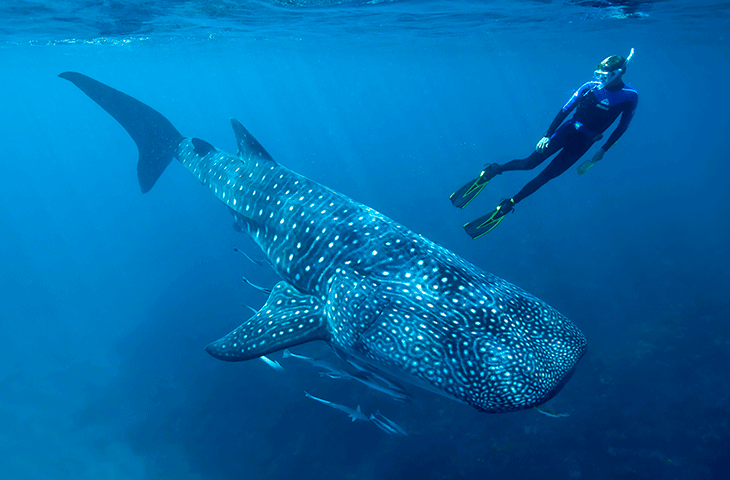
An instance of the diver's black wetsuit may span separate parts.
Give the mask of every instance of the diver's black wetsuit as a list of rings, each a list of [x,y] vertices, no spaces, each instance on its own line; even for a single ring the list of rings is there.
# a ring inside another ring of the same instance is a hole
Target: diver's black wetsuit
[[[638,92],[630,86],[623,83],[611,88],[600,88],[600,82],[590,81],[580,87],[558,114],[545,135],[550,138],[549,146],[541,152],[535,151],[525,159],[514,160],[497,167],[497,174],[513,170],[529,170],[535,168],[556,152],[561,151],[540,174],[526,185],[513,199],[515,204],[533,193],[550,180],[560,175],[573,165],[589,150],[593,143],[601,139],[605,130],[621,115],[619,124],[602,148],[605,152],[615,143],[626,130],[634,114],[638,101]],[[572,110],[578,107],[572,119],[562,123]]]

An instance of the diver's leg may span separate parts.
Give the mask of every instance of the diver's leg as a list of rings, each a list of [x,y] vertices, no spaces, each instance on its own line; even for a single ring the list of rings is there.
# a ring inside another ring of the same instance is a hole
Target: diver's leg
[[[548,165],[540,174],[522,188],[518,194],[513,197],[514,204],[518,203],[536,191],[549,181],[559,176],[576,163],[587,151],[594,142],[584,138],[582,134],[578,133],[572,140]]]
[[[540,152],[534,151],[527,157],[523,159],[516,159],[501,165],[497,165],[495,168],[495,175],[500,174],[506,171],[527,170],[534,169],[547,159],[553,152],[549,154],[547,149]]]
[[[540,153],[536,152],[525,159],[512,161],[502,167],[511,166],[515,169],[524,169],[533,168],[558,150],[563,149],[539,175],[525,186],[515,197],[502,200],[495,210],[475,220],[464,225],[464,229],[472,238],[476,239],[488,233],[501,223],[507,213],[511,212],[516,204],[533,193],[550,180],[560,175],[577,162],[580,157],[589,149],[593,142],[572,128],[568,131],[563,129],[560,142],[550,142],[549,148]]]
[[[548,158],[553,155],[566,145],[566,143],[574,129],[568,125],[562,125],[551,139],[547,147],[542,152],[534,151],[527,157],[523,159],[516,159],[501,165],[493,164],[493,176],[500,174],[506,171],[529,170],[536,168]]]
[[[563,143],[562,139],[564,133],[554,135],[559,138],[555,142],[551,141],[548,147],[541,152],[534,151],[531,155],[524,159],[511,161],[504,165],[500,165],[496,163],[488,164],[474,180],[470,180],[459,189],[450,195],[450,199],[453,205],[459,208],[465,208],[476,196],[480,194],[490,180],[504,171],[511,170],[526,170],[533,169],[549,157],[559,150]]]

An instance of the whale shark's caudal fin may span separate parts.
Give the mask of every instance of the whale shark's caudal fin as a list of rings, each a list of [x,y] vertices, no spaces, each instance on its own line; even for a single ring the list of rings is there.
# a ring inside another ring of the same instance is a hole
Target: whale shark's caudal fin
[[[64,72],[58,76],[70,81],[97,103],[123,126],[136,143],[139,151],[139,159],[137,168],[139,181],[142,193],[148,192],[174,157],[178,146],[184,138],[171,123],[162,115],[150,107],[127,95],[80,73],[72,72]]]
[[[228,361],[241,361],[259,357],[289,347],[315,340],[329,340],[329,334],[326,324],[325,312],[316,298],[300,292],[286,282],[279,282],[274,288],[265,305],[251,318],[224,337],[208,345],[205,350],[217,359]]]

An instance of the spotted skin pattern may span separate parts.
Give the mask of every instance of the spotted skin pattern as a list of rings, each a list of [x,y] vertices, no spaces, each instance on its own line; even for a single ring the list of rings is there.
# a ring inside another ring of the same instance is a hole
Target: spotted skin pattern
[[[471,265],[457,255],[413,232],[377,212],[279,165],[238,121],[231,120],[238,145],[237,156],[219,150],[201,139],[184,137],[163,116],[146,105],[83,74],[67,71],[58,76],[70,81],[119,121],[136,142],[140,151],[138,174],[143,193],[149,190],[174,156],[225,204],[234,217],[236,229],[248,233],[261,248],[282,279],[273,289],[265,305],[240,327],[205,348],[213,357],[229,361],[248,360],[315,339],[327,341],[345,356],[487,412],[504,412],[529,408],[549,400],[563,386],[586,349],[585,337],[567,318],[527,292]]]
[[[487,412],[503,412],[527,408],[545,401],[584,353],[587,344],[581,332],[565,317],[532,295],[475,267],[444,248],[412,232],[375,211],[287,169],[257,151],[241,152],[238,157],[215,149],[202,156],[195,153],[192,142],[188,138],[180,144],[177,158],[228,206],[240,229],[247,231],[266,254],[282,279],[261,311],[229,335],[207,347],[210,354],[225,360],[246,360],[313,339],[326,340],[345,353],[416,384],[437,391]]]

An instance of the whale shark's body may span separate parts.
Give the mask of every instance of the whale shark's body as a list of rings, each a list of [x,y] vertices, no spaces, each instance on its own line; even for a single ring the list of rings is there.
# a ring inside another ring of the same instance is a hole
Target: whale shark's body
[[[585,337],[568,319],[542,301],[503,280],[481,270],[446,249],[413,232],[377,212],[277,164],[240,123],[231,119],[238,144],[237,156],[219,150],[201,139],[183,137],[162,115],[137,100],[79,73],[67,72],[59,75],[75,84],[122,124],[136,142],[140,152],[138,175],[143,193],[150,189],[174,156],[228,207],[239,230],[247,232],[260,247],[283,280],[274,287],[265,305],[240,327],[205,348],[213,357],[230,361],[247,360],[308,341],[324,340],[345,356],[488,412],[503,412],[529,408],[547,401],[564,385],[587,347]]]

